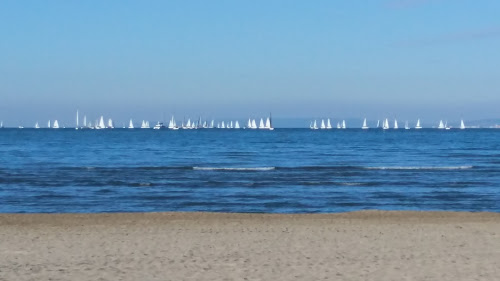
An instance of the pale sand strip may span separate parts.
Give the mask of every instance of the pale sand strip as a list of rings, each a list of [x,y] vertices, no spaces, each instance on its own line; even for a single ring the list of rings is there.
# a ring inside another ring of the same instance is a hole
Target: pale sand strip
[[[500,280],[500,213],[400,212],[365,211],[351,213],[307,215],[241,214],[187,213],[75,214],[0,214],[0,280],[385,280]]]

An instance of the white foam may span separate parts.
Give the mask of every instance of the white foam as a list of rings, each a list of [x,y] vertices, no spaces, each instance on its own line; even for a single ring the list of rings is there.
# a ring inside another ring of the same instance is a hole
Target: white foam
[[[276,168],[274,167],[193,167],[193,170],[200,170],[219,171],[266,171],[273,170]]]
[[[365,167],[365,169],[380,170],[455,170],[470,169],[474,167],[472,166],[406,166],[408,167],[400,166],[396,166],[394,167]]]

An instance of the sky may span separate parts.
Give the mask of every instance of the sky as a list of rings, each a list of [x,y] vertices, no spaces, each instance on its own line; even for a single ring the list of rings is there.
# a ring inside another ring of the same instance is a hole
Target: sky
[[[216,118],[242,118],[266,116],[271,112],[275,118],[386,118],[437,120],[500,118],[500,0],[384,0],[342,1],[328,0],[304,1],[284,0],[220,1],[216,0],[148,1],[74,1],[62,0],[32,1],[2,0],[0,6],[0,120],[15,125],[57,119],[67,123],[73,122],[77,109],[91,119],[101,115],[119,120],[138,119],[161,120],[175,114],[179,119],[184,116]]]

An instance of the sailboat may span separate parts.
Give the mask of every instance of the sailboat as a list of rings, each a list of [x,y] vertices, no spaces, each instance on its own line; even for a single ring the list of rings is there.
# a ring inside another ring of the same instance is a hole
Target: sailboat
[[[3,129],[4,128],[3,121],[0,121],[0,129]]]
[[[318,129],[317,125],[317,121],[315,119],[310,127],[311,129],[316,130]]]
[[[235,124],[234,128],[236,129],[240,129],[240,126],[238,121],[236,121]]]
[[[369,129],[369,127],[367,125],[367,120],[368,119],[364,118],[363,125],[362,124],[362,129]]]
[[[465,125],[463,119],[461,120],[460,129],[464,130],[462,129],[465,129]]]
[[[105,129],[106,127],[105,125],[103,116],[101,116],[99,122],[96,127],[96,129]]]
[[[48,123],[47,128],[51,128],[51,122],[49,119]]]
[[[438,127],[438,129],[444,129],[445,128],[444,124],[442,120],[440,120]]]
[[[405,129],[407,130],[411,129],[410,128],[407,120],[405,123]]]
[[[87,126],[87,124],[86,115],[84,115],[83,123],[83,127],[86,128]]]
[[[134,129],[134,125],[132,119],[130,119],[128,128],[130,129]]]
[[[200,115],[197,125],[197,128],[204,128],[202,121],[202,119]]]
[[[382,126],[383,130],[386,130],[390,128],[389,125],[388,119],[386,118],[383,123],[383,128]]]
[[[337,129],[341,129],[341,127],[340,122],[337,122]]]
[[[259,125],[259,129],[265,129],[265,127],[263,119],[261,117]]]
[[[59,125],[58,120],[54,120],[54,122],[52,128],[57,129],[59,129]]]
[[[447,125],[447,121],[445,121],[445,125],[444,125],[446,130],[450,130],[452,128]]]
[[[377,123],[376,128],[380,128],[380,120],[377,120]]]
[[[326,129],[326,126],[323,118],[321,121],[320,129]]]
[[[420,124],[420,119],[417,119],[417,123],[415,127],[415,129],[422,129],[421,122]]]
[[[177,130],[179,129],[176,124],[176,122],[174,118],[174,116],[172,116],[170,121],[169,122],[168,128],[173,130]]]
[[[265,128],[266,129],[270,130],[274,130],[273,125],[272,127],[271,115],[270,113],[270,116],[266,119]]]
[[[141,126],[142,129],[147,129],[151,128],[149,126],[149,122],[144,120],[143,119]]]
[[[345,120],[342,120],[342,129],[346,129],[346,124]]]
[[[257,129],[257,127],[256,120],[254,119],[252,120],[252,124],[251,128],[253,129]]]
[[[327,120],[327,124],[326,129],[332,129],[332,127],[331,122],[329,117]]]
[[[38,122],[37,121],[34,128],[36,129],[39,129],[40,127]]]
[[[398,123],[396,119],[394,121],[394,129],[398,129],[399,127],[398,128]]]
[[[210,124],[209,128],[214,128],[214,121],[213,118]]]
[[[108,124],[107,128],[110,129],[114,129],[114,123],[112,119],[110,119],[112,118],[108,119]]]
[[[79,112],[77,109],[76,116],[76,125],[75,129],[78,130],[79,128]]]

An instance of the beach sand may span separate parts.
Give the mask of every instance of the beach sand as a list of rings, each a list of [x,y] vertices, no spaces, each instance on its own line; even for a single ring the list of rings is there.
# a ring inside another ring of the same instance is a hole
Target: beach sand
[[[170,213],[70,214],[0,214],[0,280],[385,280],[500,280],[500,213],[407,212],[363,211],[353,213],[292,215],[262,214]]]

